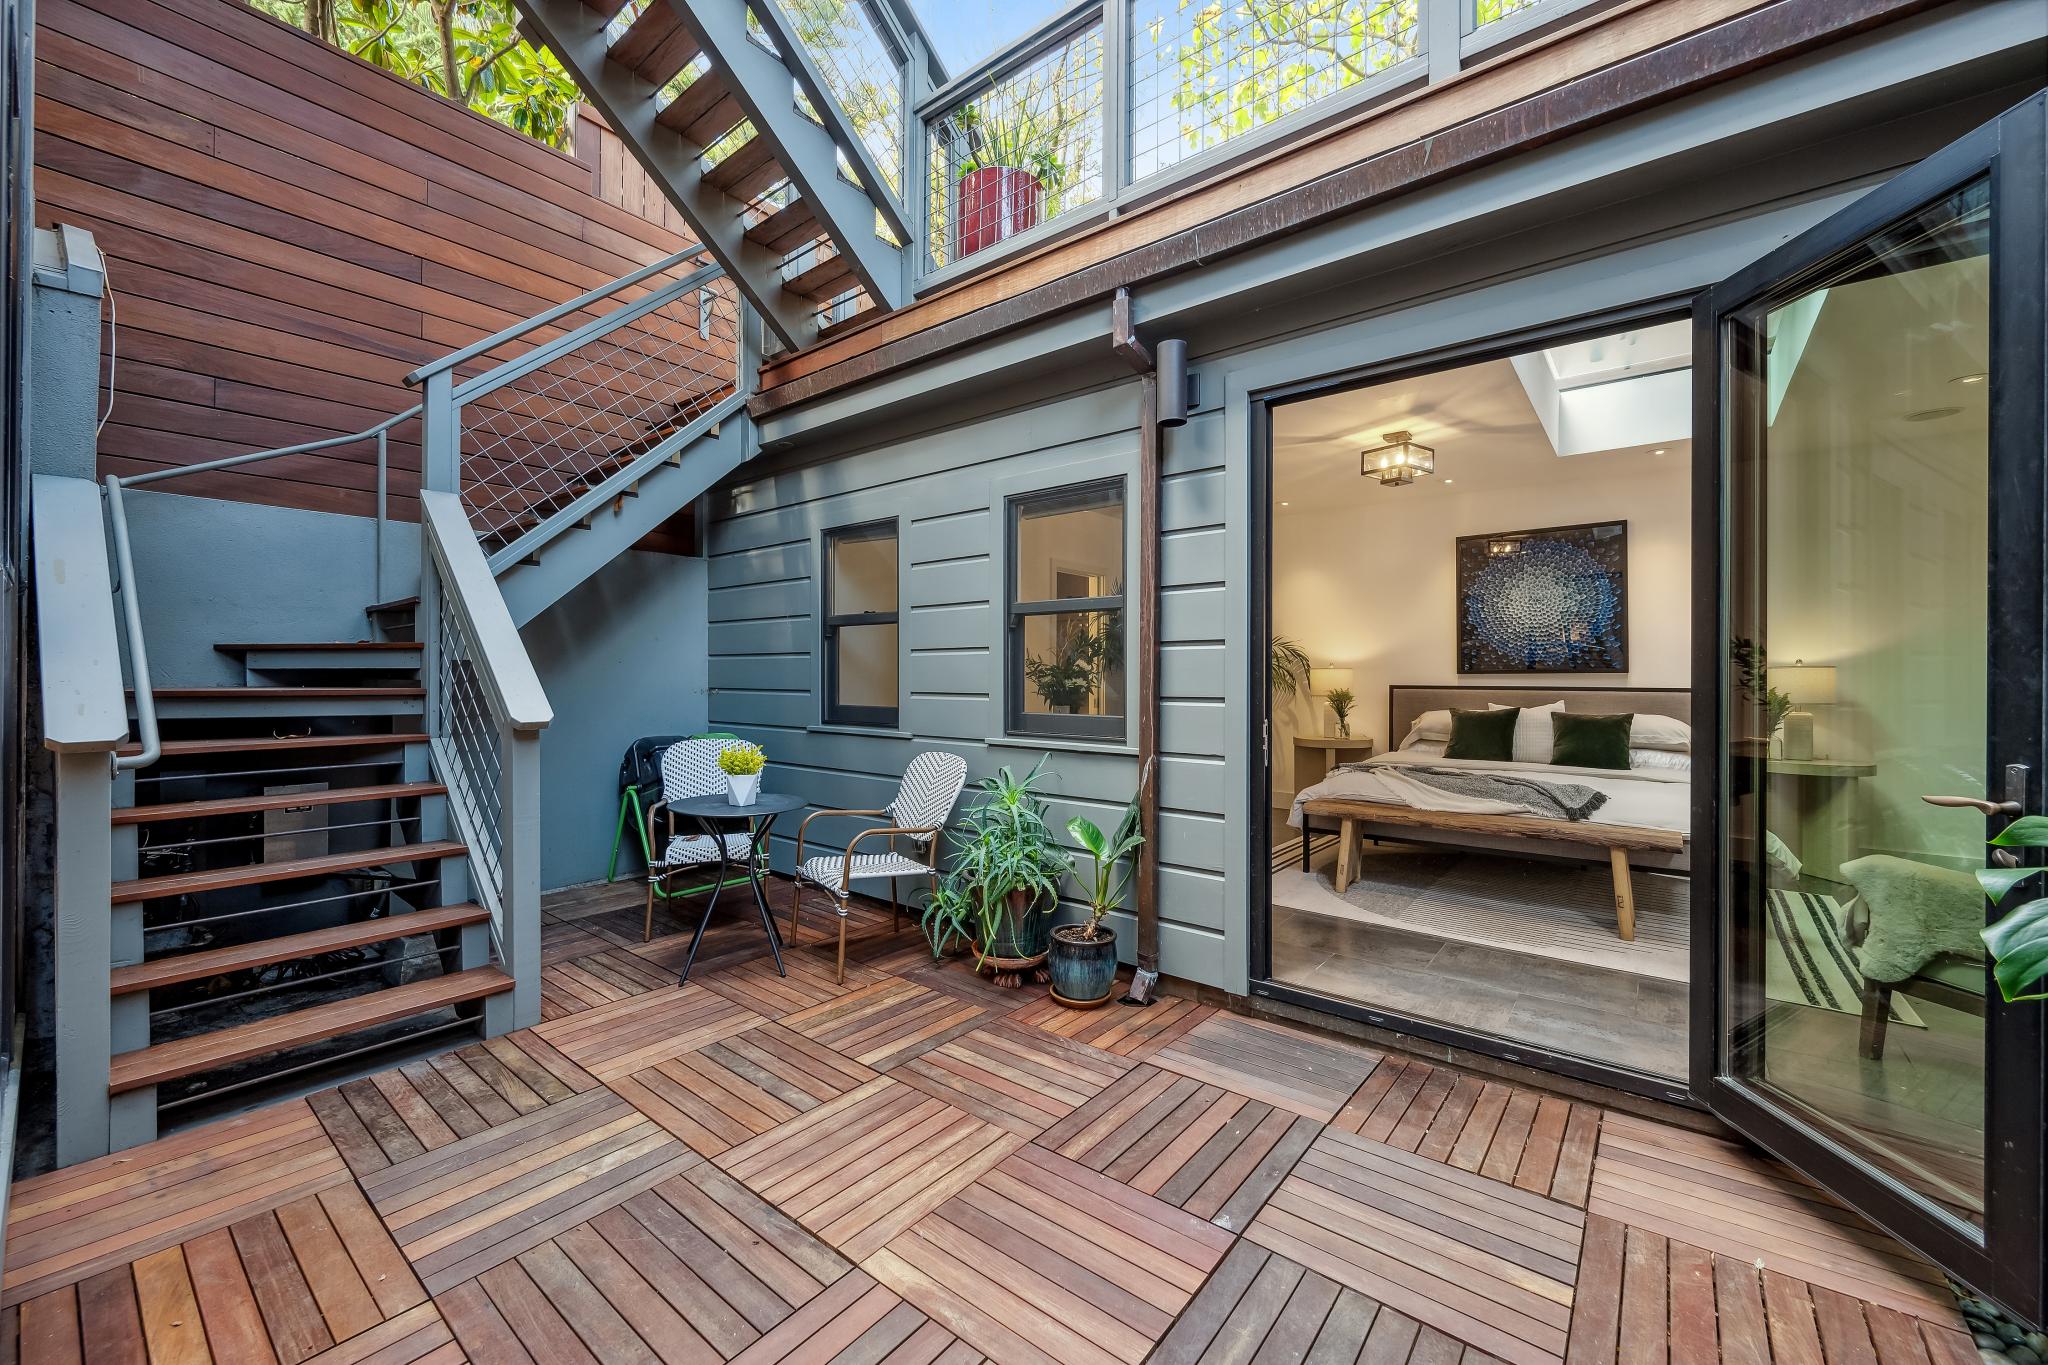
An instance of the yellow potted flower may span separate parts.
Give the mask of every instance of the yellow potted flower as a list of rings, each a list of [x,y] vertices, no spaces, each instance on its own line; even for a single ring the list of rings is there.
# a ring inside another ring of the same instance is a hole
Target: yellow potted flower
[[[747,742],[727,746],[719,753],[718,764],[727,779],[729,803],[738,807],[751,806],[758,800],[765,761],[765,752],[757,745]]]

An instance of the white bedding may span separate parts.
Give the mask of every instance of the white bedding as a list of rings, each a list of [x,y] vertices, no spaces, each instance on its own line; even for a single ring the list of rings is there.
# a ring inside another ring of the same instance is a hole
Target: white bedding
[[[1466,797],[1431,787],[1401,772],[1401,768],[1424,765],[1587,786],[1607,794],[1608,800],[1585,822],[1685,832],[1690,828],[1690,772],[1659,769],[1593,769],[1540,764],[1454,759],[1411,749],[1369,759],[1360,770],[1339,772],[1296,794],[1287,823],[1301,829],[1303,801],[1325,797],[1343,797],[1420,809],[1462,813],[1509,814],[1529,813],[1519,804]]]

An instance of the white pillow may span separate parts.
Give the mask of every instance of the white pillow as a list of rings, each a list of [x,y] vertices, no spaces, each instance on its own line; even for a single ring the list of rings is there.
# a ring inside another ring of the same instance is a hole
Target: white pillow
[[[1633,769],[1648,769],[1689,772],[1692,765],[1689,753],[1665,749],[1632,747],[1629,752],[1629,766]]]
[[[1418,741],[1448,741],[1451,735],[1452,721],[1450,709],[1439,709],[1424,712],[1417,716],[1401,745],[1404,750]]]
[[[1553,726],[1550,715],[1565,710],[1565,703],[1561,700],[1544,706],[1520,708],[1512,748],[1513,762],[1525,764],[1550,764],[1554,746]],[[1498,703],[1489,703],[1489,710],[1510,709]]]
[[[1401,752],[1414,757],[1439,758],[1443,756],[1447,748],[1447,741],[1439,740],[1415,739],[1404,745]]]
[[[1632,721],[1630,743],[1632,749],[1656,749],[1690,751],[1690,726],[1684,721],[1660,715],[1637,713]]]

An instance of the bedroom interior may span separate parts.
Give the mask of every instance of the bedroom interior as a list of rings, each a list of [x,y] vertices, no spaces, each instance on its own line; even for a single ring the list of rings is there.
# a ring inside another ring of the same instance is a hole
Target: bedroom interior
[[[1301,686],[1275,685],[1271,715],[1271,972],[1275,981],[1358,1006],[1655,1079],[1684,1080],[1691,990],[1692,381],[1690,321],[1673,321],[1297,400],[1273,408],[1270,622],[1306,665]],[[1927,558],[1924,601],[1952,601],[1955,574],[1970,572],[1972,515],[1981,575],[1982,493],[1935,456],[1969,440],[1971,385],[1948,385],[1957,414],[1899,425],[1922,443],[1875,491],[1864,464],[1875,434],[1813,429],[1823,380],[1879,319],[1842,300],[1797,308],[1774,340],[1770,493],[1768,627],[1734,646],[1766,718],[1756,828],[1766,987],[1752,1023],[1769,1048],[1769,1080],[1968,1217],[1982,1124],[1982,1010],[1919,979],[1893,990],[1886,935],[1968,874],[1969,822],[1921,804],[1921,792],[1970,788],[1928,767],[1982,765],[1967,747],[1973,723],[1952,687],[1940,640],[1979,650],[1984,623],[1897,614],[1911,557],[1876,568],[1880,547],[1918,540]]]

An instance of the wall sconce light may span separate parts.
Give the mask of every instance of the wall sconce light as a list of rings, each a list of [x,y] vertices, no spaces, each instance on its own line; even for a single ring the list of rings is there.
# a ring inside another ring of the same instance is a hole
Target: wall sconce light
[[[1414,442],[1410,432],[1402,430],[1382,434],[1387,444],[1361,452],[1361,475],[1375,478],[1382,486],[1397,486],[1411,484],[1418,477],[1434,473],[1434,449]]]

